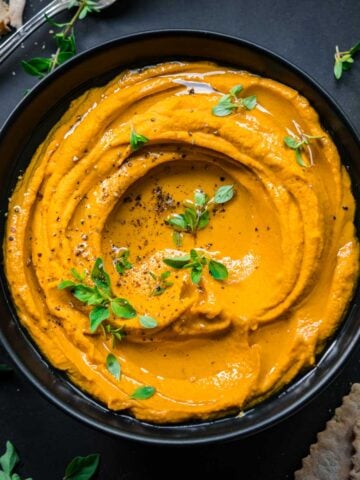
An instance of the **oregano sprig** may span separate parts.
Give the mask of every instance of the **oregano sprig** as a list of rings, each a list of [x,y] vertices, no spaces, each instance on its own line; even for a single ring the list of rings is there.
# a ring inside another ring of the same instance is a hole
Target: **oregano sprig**
[[[104,267],[102,258],[97,258],[94,264],[91,274],[92,286],[84,283],[83,277],[73,268],[71,272],[77,282],[70,280],[62,280],[58,286],[59,289],[69,289],[75,298],[86,305],[93,307],[89,314],[90,324],[90,330],[93,334],[102,323],[110,318],[110,312],[119,318],[125,319],[129,319],[136,316],[136,311],[132,305],[124,298],[114,297],[111,288],[110,278]]]
[[[206,256],[206,254],[193,248],[188,255],[184,255],[173,257],[164,258],[163,261],[166,265],[176,269],[190,269],[190,276],[193,283],[198,285],[201,280],[204,268],[207,267],[210,274],[215,280],[222,281],[226,280],[228,277],[228,272],[227,268],[224,264]]]
[[[130,263],[129,258],[130,253],[128,248],[123,248],[119,250],[119,251],[116,258],[115,257],[114,264],[116,269],[119,274],[122,275],[124,274],[126,270],[132,269],[133,265]]]
[[[311,166],[314,165],[314,161],[311,147],[310,146],[310,141],[320,139],[323,137],[311,135],[304,133],[296,121],[292,121],[297,131],[298,135],[288,135],[284,137],[284,142],[287,147],[295,151],[295,157],[298,164],[303,167],[307,167],[308,166],[305,162],[302,155],[302,150],[306,147],[309,157]]]
[[[14,469],[20,460],[19,456],[13,444],[9,440],[6,443],[6,450],[4,454],[0,458],[0,468],[1,466],[0,475],[0,480],[21,480],[20,476],[16,473],[14,473]],[[25,480],[33,480],[29,478]]]
[[[251,110],[255,108],[257,104],[257,97],[253,95],[245,97],[239,97],[239,95],[243,90],[243,85],[236,85],[230,89],[229,93],[222,96],[217,105],[212,108],[213,115],[221,117],[227,116],[239,109],[244,109]]]
[[[166,271],[162,272],[159,276],[157,276],[152,272],[148,271],[150,272],[148,272],[151,277],[156,283],[155,287],[151,290],[150,296],[159,296],[163,294],[166,290],[172,286],[173,286],[173,282],[169,281],[168,279],[171,274],[171,272],[170,271]]]
[[[66,23],[58,23],[46,16],[46,19],[53,27],[61,29],[53,35],[57,48],[54,54],[49,57],[36,57],[27,61],[23,60],[21,63],[23,68],[28,74],[42,78],[55,69],[55,68],[63,63],[76,54],[76,44],[74,30],[76,22],[85,18],[88,13],[99,12],[97,1],[93,0],[70,0],[68,4],[68,9],[76,7],[76,11],[70,21]]]
[[[353,58],[356,53],[360,51],[360,41],[352,47],[346,51],[339,51],[338,45],[335,48],[335,52],[334,57],[335,61],[334,66],[334,75],[337,80],[341,78],[344,71],[350,70],[354,62],[354,58]]]
[[[224,204],[230,201],[234,195],[234,185],[223,185],[217,189],[213,197],[211,198],[201,190],[195,190],[193,200],[186,200],[182,203],[185,208],[184,213],[176,213],[172,214],[166,219],[166,223],[177,232],[182,233],[190,233],[194,235],[200,230],[204,229],[209,224],[210,218],[210,207],[217,205]],[[179,247],[179,242],[178,237],[173,237],[174,243]]]

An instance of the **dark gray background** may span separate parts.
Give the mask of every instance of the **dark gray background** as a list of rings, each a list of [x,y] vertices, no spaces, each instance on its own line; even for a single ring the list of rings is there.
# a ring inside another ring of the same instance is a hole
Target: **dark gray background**
[[[57,480],[62,478],[65,466],[73,456],[101,452],[101,467],[98,478],[102,480],[134,480],[204,478],[228,478],[252,480],[283,480],[293,478],[293,471],[300,466],[301,458],[306,454],[318,431],[322,429],[352,382],[360,381],[359,355],[360,351],[358,347],[337,379],[308,406],[288,420],[269,430],[252,438],[221,445],[185,448],[152,447],[115,439],[84,426],[66,415],[45,400],[16,372],[0,380],[0,453],[4,448],[6,439],[12,440],[20,452],[23,463],[20,470],[24,476],[32,476],[34,480]],[[106,12],[88,18],[77,27],[77,44],[80,52],[107,40],[139,31],[167,28],[188,28],[203,29],[230,34],[255,42],[285,57],[314,77],[339,103],[356,129],[360,132],[360,58],[350,73],[345,74],[341,82],[335,82],[332,73],[334,44],[344,50],[360,40],[360,5],[358,0],[226,0],[134,0],[130,1],[118,0],[118,4]],[[35,84],[38,80],[23,73],[19,64],[20,60],[51,53],[53,46],[49,33],[49,26],[44,26],[0,67],[0,127],[23,96],[25,90]],[[45,4],[40,0],[28,0],[26,19]],[[0,361],[10,362],[0,348]]]

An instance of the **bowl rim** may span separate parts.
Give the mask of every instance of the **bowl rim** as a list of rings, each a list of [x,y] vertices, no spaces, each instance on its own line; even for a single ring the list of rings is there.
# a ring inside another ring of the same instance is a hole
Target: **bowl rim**
[[[55,396],[36,376],[31,370],[21,359],[16,351],[10,344],[0,327],[0,342],[16,366],[32,385],[46,398],[63,411],[91,427],[114,436],[156,445],[192,445],[205,444],[246,437],[260,432],[293,415],[308,404],[327,385],[336,377],[353,350],[360,336],[360,328],[349,342],[346,349],[336,361],[332,368],[328,370],[318,382],[281,411],[257,424],[254,428],[249,427],[243,432],[235,431],[224,433],[207,435],[202,432],[201,437],[192,438],[190,433],[189,438],[174,439],[166,435],[166,429],[162,438],[147,436],[143,434],[125,432],[113,426],[107,425],[85,413]],[[0,143],[5,137],[7,132],[26,106],[30,104],[40,91],[45,90],[49,84],[76,65],[110,48],[133,43],[145,39],[175,37],[179,36],[204,38],[212,39],[245,47],[269,58],[280,64],[302,79],[317,91],[340,119],[355,142],[360,148],[360,135],[337,102],[323,87],[306,72],[280,55],[254,42],[231,35],[200,29],[155,29],[128,34],[109,40],[78,54],[39,81],[24,98],[20,100],[8,116],[0,130]],[[2,284],[1,295],[9,308],[4,288]],[[182,429],[198,424],[187,424],[177,425]],[[350,308],[343,318],[343,324],[350,313]],[[153,425],[146,422],[134,419],[143,425]],[[322,352],[321,358],[325,357],[329,347]],[[303,374],[300,378],[305,378],[309,371]],[[167,425],[156,425],[158,429]],[[47,368],[51,367],[50,363],[46,363]],[[206,423],[201,423],[202,427],[206,427]],[[279,395],[287,395],[285,391]],[[20,323],[17,328],[21,327]]]

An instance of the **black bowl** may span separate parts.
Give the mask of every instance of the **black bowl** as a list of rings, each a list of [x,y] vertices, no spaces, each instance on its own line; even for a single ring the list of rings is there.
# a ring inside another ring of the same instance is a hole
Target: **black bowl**
[[[204,32],[180,31],[161,31],[133,35],[110,42],[77,56],[40,82],[17,107],[0,133],[0,177],[2,181],[0,205],[0,234],[2,239],[4,232],[4,214],[7,209],[7,199],[16,183],[17,177],[27,166],[35,149],[43,140],[51,128],[69,106],[69,102],[90,87],[104,84],[124,68],[143,66],[170,59],[207,59],[272,78],[292,87],[308,98],[320,115],[323,125],[332,136],[351,175],[354,195],[360,202],[360,142],[351,126],[333,100],[308,76],[281,58],[251,43],[221,35]],[[3,270],[0,274],[1,287],[0,314],[2,320],[0,338],[7,351],[22,372],[45,396],[68,413],[94,427],[117,436],[156,444],[197,444],[247,436],[256,433],[290,415],[309,402],[337,373],[356,343],[360,334],[359,324],[360,314],[360,293],[358,288],[344,321],[318,361],[316,366],[299,377],[283,391],[247,412],[242,418],[231,417],[217,420],[180,425],[158,426],[139,421],[128,415],[112,412],[71,384],[63,373],[56,370],[41,355],[32,341],[19,323],[7,286]],[[355,224],[360,224],[358,210]]]

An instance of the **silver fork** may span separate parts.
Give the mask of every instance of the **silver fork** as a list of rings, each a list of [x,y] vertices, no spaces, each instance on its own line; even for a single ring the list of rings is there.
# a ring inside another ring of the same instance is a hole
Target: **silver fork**
[[[0,66],[8,56],[25,40],[42,25],[46,22],[46,16],[51,17],[68,8],[69,0],[53,0],[35,15],[0,45]],[[117,0],[98,0],[98,6],[99,10],[104,9],[112,4]]]

